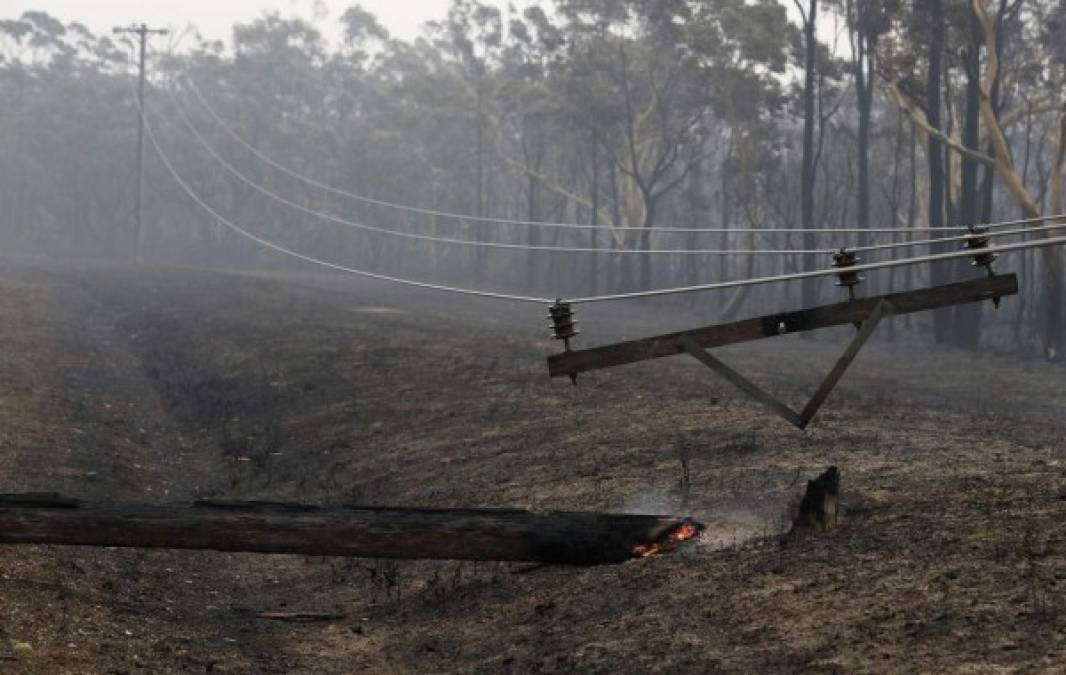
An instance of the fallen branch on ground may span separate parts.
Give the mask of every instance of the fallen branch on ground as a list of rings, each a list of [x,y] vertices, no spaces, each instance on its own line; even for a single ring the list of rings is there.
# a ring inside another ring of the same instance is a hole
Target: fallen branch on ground
[[[343,620],[347,618],[344,614],[329,613],[269,612],[263,612],[255,615],[258,619],[275,621],[309,623],[314,622],[326,622]]]

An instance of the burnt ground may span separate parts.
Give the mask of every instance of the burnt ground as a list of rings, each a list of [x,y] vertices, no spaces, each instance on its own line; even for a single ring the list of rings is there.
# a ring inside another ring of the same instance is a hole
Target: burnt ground
[[[672,555],[603,568],[549,568],[530,565],[330,560],[298,557],[31,547],[0,549],[0,672],[386,672],[1031,671],[1062,672],[1066,658],[1066,368],[935,350],[920,336],[904,344],[875,343],[859,360],[807,435],[769,417],[700,366],[676,359],[589,375],[576,387],[546,377],[543,309],[446,298],[336,277],[275,279],[180,270],[142,271],[5,259],[0,264],[0,492],[52,490],[80,498],[179,501],[204,496],[340,504],[495,507],[693,513],[710,525],[705,540]],[[850,333],[842,328],[822,343],[787,338],[725,351],[726,357],[793,402],[812,390]],[[835,533],[781,544],[780,535],[805,482],[832,463],[843,475],[842,525]],[[584,345],[706,321],[637,305],[583,311]],[[344,619],[298,625],[256,618],[263,611],[327,612]],[[681,494],[682,456],[690,465],[691,491]]]

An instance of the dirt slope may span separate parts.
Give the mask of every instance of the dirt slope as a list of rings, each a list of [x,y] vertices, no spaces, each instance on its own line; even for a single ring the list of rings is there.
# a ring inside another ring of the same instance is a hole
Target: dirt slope
[[[877,345],[861,358],[810,433],[802,434],[767,416],[698,366],[679,360],[591,375],[577,388],[547,379],[542,357],[550,351],[539,309],[463,303],[333,278],[283,280],[171,270],[149,272],[4,261],[0,272],[0,491],[53,490],[81,497],[183,500],[199,496],[425,506],[492,506],[673,512],[681,509],[681,453],[691,458],[692,486],[687,509],[711,524],[706,542],[674,556],[600,569],[562,569],[492,564],[347,562],[287,557],[37,548],[0,550],[0,672],[611,672],[997,670],[1061,671],[1066,661],[1066,370],[902,346]],[[840,346],[784,341],[724,353],[794,402],[812,389]],[[832,462],[842,469],[845,490],[843,527],[831,536],[781,546],[776,537],[804,480]],[[585,316],[586,344],[698,320],[637,307]],[[281,610],[338,612],[345,620],[311,624],[280,624],[255,618],[258,612]]]

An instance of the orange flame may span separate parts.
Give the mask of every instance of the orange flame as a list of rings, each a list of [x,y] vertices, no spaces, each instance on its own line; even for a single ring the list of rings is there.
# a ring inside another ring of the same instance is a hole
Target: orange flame
[[[671,537],[675,542],[680,543],[698,537],[700,530],[693,522],[686,522],[674,532]]]
[[[633,554],[637,557],[648,557],[672,551],[682,543],[697,538],[702,530],[702,526],[692,521],[686,521],[670,532],[662,541],[647,545],[638,545],[634,547]]]

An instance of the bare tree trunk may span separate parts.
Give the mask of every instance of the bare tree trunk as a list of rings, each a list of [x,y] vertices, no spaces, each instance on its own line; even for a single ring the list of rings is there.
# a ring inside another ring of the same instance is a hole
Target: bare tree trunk
[[[994,157],[997,170],[1021,208],[1026,217],[1036,218],[1041,215],[1042,210],[1027,189],[1013,165],[1010,149],[996,116],[992,103],[991,94],[999,77],[999,59],[998,38],[995,21],[988,13],[984,0],[973,0],[973,10],[983,27],[987,54],[987,62],[980,88],[980,114],[988,132],[989,139],[995,152]],[[1043,346],[1046,357],[1051,361],[1060,358],[1066,339],[1066,327],[1063,320],[1064,285],[1061,249],[1050,248],[1043,250],[1045,296],[1044,301],[1045,321],[1043,335]],[[1053,175],[1058,174],[1053,181],[1052,192],[1057,186],[1061,191],[1063,158],[1066,154],[1066,112],[1060,125],[1059,144]],[[1047,231],[1045,236],[1052,236],[1052,231]]]
[[[699,165],[693,171],[684,190],[689,213],[689,227],[694,230],[699,227],[705,216],[708,207],[704,200],[702,192],[703,180],[703,166]],[[682,264],[684,278],[683,283],[694,285],[698,283],[701,264],[706,264],[706,259],[702,258],[697,260],[695,256],[683,256]],[[688,249],[696,249],[700,243],[699,235],[693,231],[688,237]],[[694,309],[701,300],[691,293],[688,299],[690,308]]]
[[[941,98],[944,42],[946,30],[943,0],[916,0],[916,9],[920,11],[923,6],[927,8],[932,29],[929,47],[929,59],[926,96],[926,109],[929,126],[937,131],[941,131]],[[934,133],[930,134],[928,140],[929,186],[929,227],[938,228],[944,226],[945,176],[943,146]],[[947,342],[950,338],[951,322],[951,311],[940,310],[933,314],[935,340],[939,343]],[[942,266],[934,265],[931,272],[933,285],[945,284],[947,276]]]
[[[918,204],[919,197],[918,182],[918,162],[917,153],[918,149],[917,136],[917,128],[912,125],[909,140],[909,156],[910,190],[907,221],[911,227],[915,226],[919,211]],[[905,288],[911,288],[914,282],[913,278],[914,272],[912,267],[908,266],[903,271]],[[913,317],[909,315],[904,318],[904,323],[908,330],[914,330]]]
[[[592,158],[592,174],[590,224],[594,226],[599,225],[600,191],[600,157],[598,143],[593,134],[591,146]],[[595,296],[599,294],[599,269],[600,257],[599,253],[592,253],[590,261],[590,295]],[[592,248],[596,248],[598,241],[598,230],[592,229],[590,233],[590,243]]]
[[[650,195],[644,195],[645,214],[640,235],[640,248],[646,250],[651,249],[652,241],[652,232],[656,222],[658,203],[658,198]],[[639,290],[652,289],[652,255],[639,255],[640,261],[640,273]]]
[[[889,210],[891,226],[898,227],[900,212],[901,154],[904,139],[903,120],[903,111],[897,111],[897,122],[892,156],[893,160],[892,169],[892,181],[889,193]],[[885,329],[885,334],[888,341],[895,341],[896,322],[889,322]],[[890,268],[889,274],[888,288],[895,288],[895,281],[897,272],[896,268]]]
[[[1066,332],[1066,319],[1063,306],[1066,301],[1063,288],[1065,282],[1062,261],[1062,250],[1058,248],[1048,248],[1043,251],[1046,281],[1045,294],[1045,312],[1044,345],[1046,358],[1053,361],[1060,359],[1065,347],[1063,337]],[[1051,190],[1052,212],[1057,215],[1063,213],[1064,204],[1066,159],[1066,108],[1064,108],[1060,121],[1059,139]],[[1063,231],[1046,231],[1045,237],[1061,236]]]
[[[527,193],[526,220],[533,222],[541,222],[541,180],[543,164],[542,138],[533,122],[524,117],[522,121],[521,144],[525,165],[534,169],[526,173],[527,181],[526,189]],[[544,288],[544,280],[540,263],[541,253],[530,249],[526,257],[527,271],[527,284],[530,289]],[[528,242],[531,247],[543,245],[540,228],[529,227]]]
[[[799,0],[794,0],[804,17],[805,65],[805,78],[803,94],[803,112],[804,116],[801,194],[802,228],[814,228],[816,173],[815,126],[817,122],[815,104],[817,77],[817,26],[818,0],[808,0],[808,6],[805,12]],[[804,305],[813,306],[817,298],[817,286],[814,280],[802,281]],[[812,250],[817,245],[813,233],[808,233],[804,236],[805,248]],[[813,270],[818,263],[813,256],[807,255],[804,261],[804,266]]]
[[[856,52],[853,60],[857,102],[858,120],[857,158],[857,222],[859,229],[870,229],[869,155],[876,52],[876,33],[871,33],[859,20],[852,2],[849,2],[849,12],[852,16],[853,30],[855,34],[854,44]],[[864,235],[861,240],[862,246],[870,243],[868,236]]]
[[[971,24],[970,39],[963,57],[967,79],[965,102],[965,115],[962,141],[965,147],[977,151],[980,145],[980,86],[979,82],[980,50],[982,42],[981,28],[976,16],[971,14]],[[978,164],[973,158],[963,156],[961,171],[961,190],[959,208],[959,224],[969,226],[977,225],[979,217],[978,190]],[[981,306],[961,306],[955,308],[955,345],[975,352],[980,346]],[[960,260],[953,265],[957,277],[962,277],[971,272],[968,260]]]
[[[612,225],[617,228],[621,223],[621,205],[620,200],[621,196],[618,187],[618,180],[616,164],[613,162],[609,162],[610,169],[609,184],[611,189],[612,207]],[[617,272],[621,256],[615,255],[608,255],[607,264],[607,293],[616,293],[618,288]],[[617,242],[613,245],[618,246]]]
[[[480,218],[485,216],[484,185],[484,158],[485,152],[483,103],[484,97],[481,79],[477,81],[476,114],[476,215]],[[483,281],[485,277],[485,250],[480,247],[474,247],[475,269],[475,276],[478,281]],[[484,225],[480,222],[473,227],[476,233],[475,238],[482,239]]]

